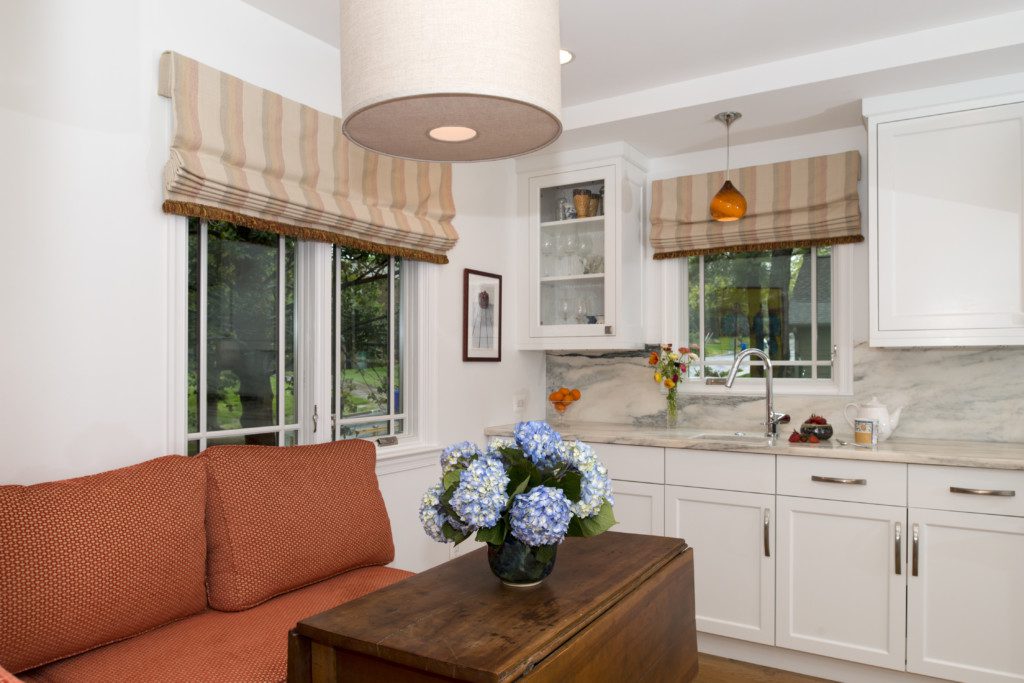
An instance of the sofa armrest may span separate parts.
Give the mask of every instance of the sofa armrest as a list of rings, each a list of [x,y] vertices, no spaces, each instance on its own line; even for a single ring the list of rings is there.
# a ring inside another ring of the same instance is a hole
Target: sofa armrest
[[[0,665],[0,683],[22,683],[22,681],[6,670]]]

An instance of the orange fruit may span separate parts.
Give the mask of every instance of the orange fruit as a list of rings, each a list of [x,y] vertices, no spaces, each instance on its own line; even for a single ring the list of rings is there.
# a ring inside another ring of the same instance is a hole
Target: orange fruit
[[[581,391],[578,389],[572,389],[571,391],[571,395],[573,400],[579,400],[581,397]]]
[[[557,391],[550,393],[549,397],[549,401],[558,401],[560,398],[560,393]]]
[[[562,393],[563,396],[569,395],[570,391],[567,387],[562,387],[558,390]]]
[[[560,413],[564,412],[567,408],[567,404],[563,402],[559,401],[554,403],[554,407],[556,411]]]

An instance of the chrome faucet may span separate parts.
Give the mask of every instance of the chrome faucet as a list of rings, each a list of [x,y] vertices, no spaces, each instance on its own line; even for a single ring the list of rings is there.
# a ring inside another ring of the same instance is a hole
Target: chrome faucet
[[[765,436],[774,441],[778,435],[778,427],[781,422],[788,422],[788,416],[774,411],[773,382],[773,368],[771,360],[762,350],[756,347],[750,347],[740,353],[735,359],[727,377],[724,381],[720,378],[709,378],[705,384],[723,384],[728,388],[732,388],[742,362],[752,356],[759,358],[763,361],[765,366],[766,398]]]

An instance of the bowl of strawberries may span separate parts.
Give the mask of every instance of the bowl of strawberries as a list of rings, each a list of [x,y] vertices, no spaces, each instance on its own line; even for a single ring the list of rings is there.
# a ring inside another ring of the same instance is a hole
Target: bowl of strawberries
[[[833,428],[823,416],[812,414],[808,419],[804,421],[800,428],[800,436],[809,438],[813,436],[819,441],[824,441],[829,439],[833,434]]]

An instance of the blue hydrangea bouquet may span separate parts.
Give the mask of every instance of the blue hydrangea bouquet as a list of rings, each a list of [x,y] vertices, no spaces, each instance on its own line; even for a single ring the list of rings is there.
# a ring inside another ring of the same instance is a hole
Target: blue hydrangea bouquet
[[[468,441],[446,447],[441,456],[442,480],[424,494],[420,510],[420,519],[427,534],[436,541],[460,543],[475,533],[476,540],[487,543],[490,568],[505,583],[518,586],[535,585],[548,575],[553,567],[557,546],[568,536],[592,536],[602,533],[615,524],[612,489],[607,470],[588,445],[577,441],[567,442],[545,422],[535,421],[516,424],[513,439],[494,439],[485,450]]]

